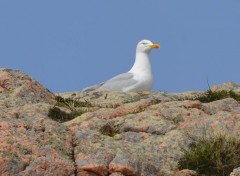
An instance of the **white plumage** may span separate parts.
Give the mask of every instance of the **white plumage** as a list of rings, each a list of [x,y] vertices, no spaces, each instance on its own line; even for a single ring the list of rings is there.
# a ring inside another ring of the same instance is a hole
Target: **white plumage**
[[[120,74],[106,81],[96,85],[83,89],[83,91],[92,90],[96,90],[117,91],[121,91],[125,92],[134,91],[150,91],[152,87],[153,78],[152,75],[150,59],[149,55],[152,49],[154,48],[158,48],[161,46],[158,44],[153,44],[151,41],[147,40],[142,40],[137,44],[135,62],[131,69],[128,72]]]

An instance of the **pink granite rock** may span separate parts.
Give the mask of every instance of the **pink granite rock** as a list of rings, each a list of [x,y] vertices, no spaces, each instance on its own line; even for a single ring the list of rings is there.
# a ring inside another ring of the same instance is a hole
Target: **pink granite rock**
[[[90,102],[93,107],[88,111],[70,121],[63,123],[56,122],[48,117],[49,109],[55,105],[55,95],[49,91],[36,81],[22,72],[8,69],[0,69],[0,129],[1,133],[0,140],[0,175],[49,175],[104,176],[166,176],[170,175],[193,176],[197,173],[189,170],[178,171],[178,162],[183,156],[182,148],[188,148],[190,143],[186,133],[199,136],[214,133],[226,133],[234,135],[240,135],[240,104],[235,99],[229,98],[208,103],[193,100],[203,92],[187,92],[179,94],[169,93],[139,92],[124,93],[108,92],[74,92],[58,94],[66,98]],[[220,90],[224,89],[231,90],[238,90],[239,86],[235,84],[228,84],[213,89]],[[72,113],[65,107],[59,109],[67,113]],[[236,175],[237,171],[232,172]]]
[[[137,175],[141,176],[156,175],[175,175],[178,168],[178,159],[182,158],[182,153],[181,149],[188,147],[190,141],[185,132],[191,133],[193,135],[203,135],[214,132],[224,132],[234,134],[239,134],[240,126],[239,122],[240,118],[240,106],[238,102],[230,98],[209,103],[201,103],[200,101],[186,100],[188,96],[194,100],[194,93],[189,94],[164,94],[161,96],[157,93],[146,93],[142,95],[131,93],[127,95],[138,96],[143,96],[142,98],[134,98],[127,103],[119,102],[118,107],[103,107],[93,112],[89,112],[64,124],[76,130],[74,133],[78,142],[75,153],[80,153],[91,158],[91,162],[87,163],[85,159],[80,159],[82,165],[76,167],[83,168],[83,164],[87,166],[102,163],[104,163],[104,169],[107,168],[109,173],[119,172],[124,175]],[[106,104],[108,99],[101,98],[108,94],[112,94],[109,98],[112,103],[113,93],[101,92],[95,101],[94,95],[88,93],[89,99],[93,99],[98,107],[98,98]],[[195,171],[189,172],[185,170],[177,174],[186,175],[194,175]],[[86,95],[77,93],[75,98],[86,97]],[[105,162],[110,153],[112,159]],[[100,156],[96,149],[103,151]]]
[[[49,175],[54,174],[69,175],[73,174],[75,169],[73,160],[71,159],[72,155],[72,146],[71,141],[68,140],[69,135],[67,131],[66,127],[49,119],[47,116],[49,108],[55,103],[54,95],[32,78],[18,71],[7,69],[0,69],[0,106],[1,110],[0,121],[0,129],[1,133],[0,140],[0,175]]]
[[[211,89],[212,91],[216,91],[227,90],[227,91],[232,90],[236,92],[236,93],[240,93],[240,85],[237,84],[232,82],[227,82],[229,83],[225,83],[220,85],[213,86]]]

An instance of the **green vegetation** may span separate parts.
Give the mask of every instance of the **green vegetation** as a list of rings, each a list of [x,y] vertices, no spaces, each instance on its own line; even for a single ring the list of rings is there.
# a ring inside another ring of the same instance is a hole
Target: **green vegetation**
[[[43,132],[45,132],[46,129],[45,124],[41,124],[39,127],[38,131]]]
[[[56,98],[55,98],[57,102],[55,106],[54,107],[49,109],[48,116],[54,120],[60,122],[65,122],[71,120],[80,115],[86,112],[77,108],[88,107],[93,107],[92,104],[87,101],[80,101],[74,100],[70,98],[64,98],[60,96],[56,96]],[[69,109],[71,112],[69,113],[64,111],[59,108],[62,107]]]
[[[50,108],[48,113],[48,117],[49,117],[54,120],[60,122],[65,122],[73,119],[74,117],[72,115],[61,110],[57,107],[52,107],[54,108]]]
[[[160,99],[154,97],[151,101],[151,104],[156,105],[154,104],[158,104],[162,102]]]
[[[68,108],[73,111],[76,109],[74,108],[81,107],[93,107],[93,106],[90,102],[86,101],[80,101],[74,100],[71,98],[64,98],[60,96],[56,96],[56,98],[55,98],[57,102],[56,106],[64,107]]]
[[[110,122],[108,122],[100,128],[100,132],[104,135],[109,135],[107,136],[113,137],[117,134],[122,133],[120,132],[124,129],[122,129],[123,123],[117,124],[112,121]]]
[[[209,137],[190,137],[193,141],[191,145],[189,150],[183,150],[184,154],[184,159],[183,157],[179,163],[180,169],[189,169],[194,170],[201,174],[207,175],[226,176],[230,174],[234,168],[239,167],[240,163],[240,141],[238,138],[231,136],[223,135],[213,135]]]
[[[206,103],[214,101],[223,99],[228,98],[232,98],[238,101],[240,101],[240,95],[238,95],[233,91],[232,90],[228,91],[224,90],[220,91],[213,91],[211,89],[207,90],[204,94],[204,95],[197,97],[196,100],[198,100],[204,103]]]

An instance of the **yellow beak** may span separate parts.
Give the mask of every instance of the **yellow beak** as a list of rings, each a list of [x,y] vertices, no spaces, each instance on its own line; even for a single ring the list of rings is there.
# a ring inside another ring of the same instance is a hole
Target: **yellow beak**
[[[153,44],[152,43],[151,48],[160,48],[160,45],[158,44]]]

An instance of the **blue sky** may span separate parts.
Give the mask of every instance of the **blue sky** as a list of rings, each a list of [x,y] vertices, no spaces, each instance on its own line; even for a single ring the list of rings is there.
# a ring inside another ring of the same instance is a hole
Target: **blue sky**
[[[30,75],[49,89],[54,92],[78,91],[85,87],[104,81],[120,73],[128,71],[134,63],[136,44],[144,38],[161,44],[161,49],[151,52],[151,60],[154,77],[153,91],[181,92],[191,90],[204,90],[208,89],[207,80],[213,85],[229,82],[240,83],[239,69],[240,63],[240,0],[203,0],[199,1],[185,0],[173,0],[169,1],[161,0],[123,0],[119,1],[101,0],[81,0],[64,1],[60,0],[42,1],[13,0],[11,1],[0,1],[0,67],[20,70]]]

